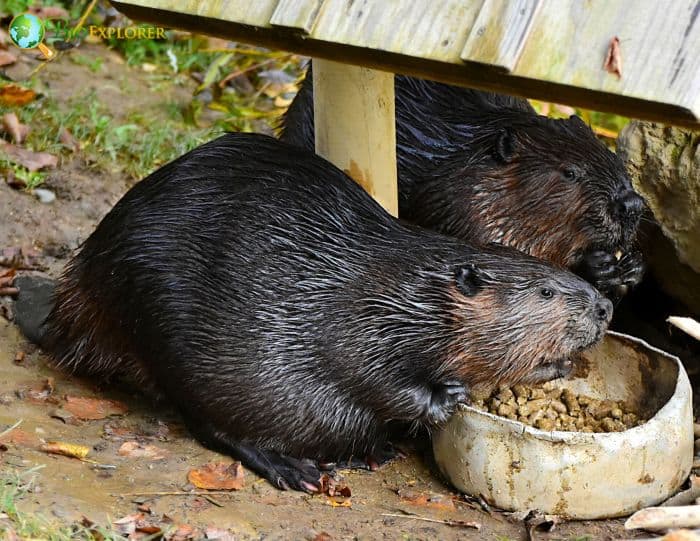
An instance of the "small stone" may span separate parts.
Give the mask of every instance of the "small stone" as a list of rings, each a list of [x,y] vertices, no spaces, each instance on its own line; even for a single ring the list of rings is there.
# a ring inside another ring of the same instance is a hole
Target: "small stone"
[[[34,194],[40,202],[45,204],[49,204],[55,202],[56,196],[54,192],[50,190],[41,188],[37,188],[33,190]]]

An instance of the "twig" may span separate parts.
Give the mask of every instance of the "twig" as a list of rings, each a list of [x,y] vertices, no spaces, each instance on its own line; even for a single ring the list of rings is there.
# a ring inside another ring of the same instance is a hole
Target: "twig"
[[[1,438],[8,434],[13,430],[19,426],[23,421],[24,420],[20,419],[13,425],[0,433],[0,438]]]
[[[264,61],[247,67],[236,71],[229,74],[225,77],[218,83],[220,88],[224,88],[228,81],[229,81],[240,75],[264,66],[279,60],[284,57],[278,58],[270,58]],[[284,56],[291,56],[291,52],[290,54]]]
[[[451,520],[431,519],[433,518],[419,516],[398,514],[382,513],[381,516],[409,519],[442,524],[453,527],[473,528],[478,530],[481,528],[481,524],[473,521]]]
[[[214,494],[223,495],[233,495],[234,491],[209,491],[205,492],[199,491],[200,492],[177,491],[162,491],[158,492],[141,492],[119,493],[109,494],[114,497],[137,496],[206,496]]]

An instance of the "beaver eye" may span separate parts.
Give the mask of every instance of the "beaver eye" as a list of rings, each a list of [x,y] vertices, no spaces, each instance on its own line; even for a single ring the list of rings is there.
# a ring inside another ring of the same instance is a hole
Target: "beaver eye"
[[[554,293],[552,289],[545,287],[540,289],[540,296],[546,299],[549,299],[553,297]]]
[[[578,176],[577,171],[573,166],[570,166],[563,169],[562,173],[563,175],[566,180],[572,181],[576,180],[577,176]]]

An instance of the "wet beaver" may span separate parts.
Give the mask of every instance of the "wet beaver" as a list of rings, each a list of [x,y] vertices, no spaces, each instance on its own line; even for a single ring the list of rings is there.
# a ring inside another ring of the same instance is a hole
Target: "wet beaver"
[[[135,373],[161,391],[180,410],[190,430],[203,444],[227,452],[280,488],[318,489],[318,465],[306,459],[329,461],[350,456],[370,456],[382,448],[391,422],[433,427],[445,421],[470,388],[502,382],[542,381],[563,375],[571,366],[570,355],[599,341],[611,317],[612,304],[581,278],[510,248],[497,245],[481,248],[395,220],[342,172],[318,156],[263,135],[229,134],[200,147],[158,170],[130,190],[105,217],[68,266],[57,287],[54,306],[48,318],[45,345],[60,368],[79,373],[106,376],[119,372]]]
[[[557,120],[538,115],[526,100],[398,75],[395,79],[398,175],[399,179],[399,216],[417,224],[468,240],[501,242],[575,271],[611,297],[619,297],[631,286],[639,282],[643,273],[641,254],[633,245],[644,201],[634,192],[622,161],[602,144],[579,117]],[[314,149],[312,76],[310,68],[299,92],[282,120],[280,139],[310,150]]]

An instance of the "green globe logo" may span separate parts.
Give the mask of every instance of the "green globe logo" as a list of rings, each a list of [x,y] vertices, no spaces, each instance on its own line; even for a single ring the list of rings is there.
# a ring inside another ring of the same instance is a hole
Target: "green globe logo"
[[[44,25],[40,18],[30,13],[25,13],[16,16],[11,22],[9,28],[9,33],[12,40],[17,46],[23,49],[29,49],[38,48],[46,59],[51,59],[55,53],[42,43],[45,33]]]
[[[45,31],[42,21],[35,15],[28,13],[24,13],[16,16],[11,22],[9,28],[9,33],[12,40],[18,47],[25,49],[29,49],[37,47],[43,40]]]

